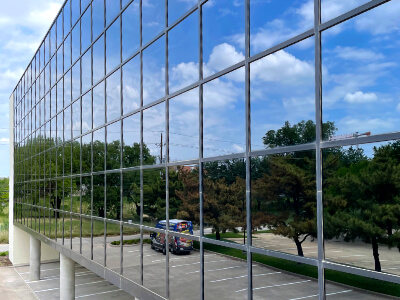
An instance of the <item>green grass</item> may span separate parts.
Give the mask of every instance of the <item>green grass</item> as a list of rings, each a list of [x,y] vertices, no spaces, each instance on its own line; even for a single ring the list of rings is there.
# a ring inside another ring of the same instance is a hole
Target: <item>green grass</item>
[[[243,238],[243,233],[225,232],[227,233],[220,233],[221,240],[223,240],[229,238]],[[212,239],[216,239],[216,234],[214,233],[210,233],[212,234],[207,234],[204,236]]]
[[[0,256],[6,256],[10,253],[7,251],[3,252],[0,252]]]
[[[9,234],[8,227],[9,223],[8,206],[6,207],[4,207],[3,212],[0,216],[0,225],[1,229],[0,234],[0,244],[8,244],[9,242]]]
[[[399,297],[400,295],[400,284],[397,284],[346,273],[332,270],[325,270],[325,278],[331,281],[379,293]],[[253,261],[279,269],[298,274],[314,278],[318,278],[318,271],[316,267],[291,261],[254,253],[253,256]],[[204,243],[204,249],[215,252],[243,259],[247,259],[247,255],[240,250],[211,244]],[[199,242],[194,241],[194,248],[199,249]]]
[[[133,245],[138,244],[140,243],[140,239],[131,239],[129,240],[123,240],[123,245]],[[151,240],[149,239],[144,239],[143,242],[145,244],[150,244],[151,242]],[[113,245],[120,245],[120,241],[114,241],[110,243]]]

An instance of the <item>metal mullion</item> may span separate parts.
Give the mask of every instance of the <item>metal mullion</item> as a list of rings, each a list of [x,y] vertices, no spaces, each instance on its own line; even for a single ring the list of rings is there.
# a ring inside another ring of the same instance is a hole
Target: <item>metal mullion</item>
[[[332,141],[321,141],[321,149],[336,147],[348,146],[362,144],[373,143],[385,141],[389,141],[393,140],[400,139],[400,132],[394,132],[392,133],[387,133],[368,136],[363,137],[359,137],[347,139],[336,140]]]
[[[302,144],[291,146],[287,146],[274,148],[270,148],[263,150],[259,150],[253,151],[249,153],[250,157],[261,156],[269,155],[286,153],[290,152],[294,152],[310,150],[315,150],[316,148],[316,143],[314,142],[312,143]]]
[[[341,15],[319,25],[319,31],[323,31],[332,27],[348,20],[374,8],[390,1],[392,0],[371,0],[366,3],[355,8]]]
[[[322,100],[321,96],[322,82],[322,71],[321,48],[321,33],[319,30],[319,26],[321,22],[321,0],[314,0],[314,17],[315,51],[315,107],[316,129],[316,183],[317,217],[317,231],[318,253],[318,287],[319,299],[322,300],[326,299],[325,282],[325,275],[323,261],[325,260],[324,243],[323,211],[322,192],[322,151],[320,145],[322,137]]]
[[[202,22],[203,14],[202,5],[199,0],[198,5],[198,11],[199,13],[198,18],[199,32],[198,30],[199,42],[199,49],[198,47],[199,55],[199,203],[200,235],[199,239],[200,245],[200,299],[205,299],[204,286],[204,243],[203,239],[204,233],[203,198],[203,164],[201,161],[203,157],[203,86],[202,82],[203,78],[203,26]]]
[[[107,191],[106,187],[107,183],[107,176],[105,172],[103,176],[104,184],[104,220],[103,218],[104,224],[103,223],[104,229],[104,261],[103,263],[105,267],[106,265],[107,255],[106,251],[107,233],[106,222],[107,208],[106,204],[107,198],[107,194],[106,196]],[[104,50],[104,74],[106,74],[106,46],[107,48],[106,41],[106,29],[107,31],[106,22],[106,0],[102,0],[104,1]],[[102,122],[106,122],[107,118],[107,92],[106,94],[107,88],[107,81],[105,76],[104,83],[104,90],[105,118]],[[104,154],[105,152],[104,159],[104,163],[103,167],[105,171],[106,169],[107,153],[107,130],[106,126],[104,126],[105,130],[105,134],[104,139],[105,137]],[[112,24],[111,22],[110,25]]]
[[[260,248],[252,246],[250,248],[250,252],[260,254],[266,256],[282,259],[287,260],[285,261],[290,261],[299,263],[313,266],[317,267],[318,265],[318,260],[314,258],[303,257],[296,255],[267,249],[263,248]]]
[[[140,208],[141,206],[140,215],[140,283],[143,287],[144,270],[143,261],[144,263],[143,256],[143,227],[142,229],[143,221],[143,171],[141,167],[140,172]],[[143,40],[142,33],[143,29],[142,22],[142,16],[143,18],[142,12],[143,0],[139,0],[139,24],[140,24],[139,28],[140,34],[139,32],[140,38],[140,74],[140,106],[143,107],[143,55],[142,48]],[[141,109],[140,114],[140,165],[143,166],[143,112]]]
[[[120,69],[120,120],[121,118],[120,124],[120,222],[121,220],[120,227],[120,274],[123,275],[123,224],[122,226],[123,218],[123,175],[122,171],[123,163],[123,122],[121,117],[123,114],[123,75],[122,64]],[[122,36],[122,0],[120,2],[120,20],[119,18],[120,24],[120,64],[123,60],[122,55],[123,51]]]

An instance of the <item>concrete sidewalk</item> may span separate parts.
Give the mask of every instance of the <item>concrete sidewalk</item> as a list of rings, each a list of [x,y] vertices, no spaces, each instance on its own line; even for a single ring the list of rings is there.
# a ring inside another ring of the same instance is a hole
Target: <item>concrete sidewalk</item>
[[[16,299],[27,300],[36,300],[38,299],[29,287],[17,272],[14,267],[0,267],[0,291],[1,299],[6,300],[12,300]]]
[[[0,244],[0,252],[10,251],[9,250],[9,244]]]

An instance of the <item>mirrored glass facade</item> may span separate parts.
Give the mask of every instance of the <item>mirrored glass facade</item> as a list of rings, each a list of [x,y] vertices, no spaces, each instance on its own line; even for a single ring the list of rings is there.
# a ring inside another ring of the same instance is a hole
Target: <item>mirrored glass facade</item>
[[[254,0],[76,0],[66,1],[14,91],[14,224],[31,234],[39,234],[53,247],[62,251],[139,299],[306,299],[334,296],[344,299],[386,299],[383,294],[400,297],[400,66],[399,1],[365,0],[266,1]],[[179,253],[184,246],[194,248],[188,253]],[[181,228],[185,221],[191,222],[193,228]]]

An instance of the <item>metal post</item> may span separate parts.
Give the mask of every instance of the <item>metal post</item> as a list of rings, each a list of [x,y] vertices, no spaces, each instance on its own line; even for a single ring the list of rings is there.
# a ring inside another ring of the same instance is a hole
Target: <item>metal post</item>
[[[29,280],[32,281],[36,281],[40,280],[40,270],[41,250],[41,241],[36,239],[32,236],[30,236],[30,269]]]
[[[71,300],[75,299],[75,262],[66,256],[61,253],[60,254],[60,299],[63,300]]]

